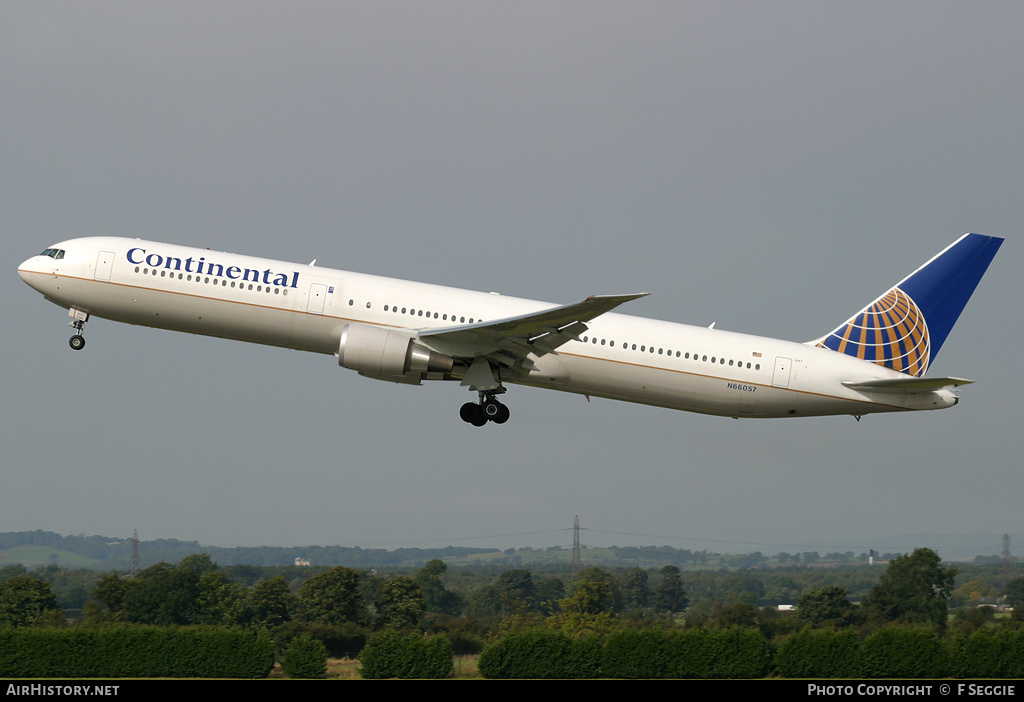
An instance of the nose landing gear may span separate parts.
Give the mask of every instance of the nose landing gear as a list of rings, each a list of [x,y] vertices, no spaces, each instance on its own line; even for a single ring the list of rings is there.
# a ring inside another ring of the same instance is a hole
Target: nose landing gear
[[[76,309],[72,308],[69,311],[69,315],[73,318],[69,325],[76,330],[76,334],[69,339],[69,345],[72,349],[77,351],[83,349],[85,345],[85,339],[83,334],[84,324],[89,318],[89,314]]]

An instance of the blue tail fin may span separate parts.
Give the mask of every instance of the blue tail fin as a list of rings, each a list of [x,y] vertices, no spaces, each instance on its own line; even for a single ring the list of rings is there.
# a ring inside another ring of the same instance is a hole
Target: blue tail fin
[[[922,376],[934,359],[1002,243],[1004,239],[968,233],[959,239],[831,333],[814,343],[820,347],[827,348],[915,376]]]

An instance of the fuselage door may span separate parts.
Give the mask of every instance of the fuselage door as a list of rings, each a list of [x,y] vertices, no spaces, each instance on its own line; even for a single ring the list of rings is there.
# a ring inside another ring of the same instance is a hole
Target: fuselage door
[[[325,305],[325,301],[327,293],[327,286],[324,284],[314,283],[310,285],[307,303],[307,312],[314,314],[323,314]]]
[[[112,267],[115,256],[114,252],[105,251],[101,251],[98,255],[95,268],[94,279],[102,281],[109,281],[111,277]]]
[[[775,387],[785,388],[789,386],[791,367],[791,359],[782,357],[776,357],[772,381],[772,385]]]

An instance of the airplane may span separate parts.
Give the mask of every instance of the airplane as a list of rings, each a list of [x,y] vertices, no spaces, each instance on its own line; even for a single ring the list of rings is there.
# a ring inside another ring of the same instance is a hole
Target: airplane
[[[85,347],[84,324],[93,316],[124,323],[335,355],[340,366],[370,378],[413,385],[432,380],[457,381],[478,398],[461,406],[460,418],[470,425],[505,424],[510,409],[498,399],[512,383],[699,413],[737,418],[829,416],[940,409],[958,404],[956,388],[973,381],[955,377],[924,376],[1004,239],[969,232],[832,331],[810,342],[794,342],[625,315],[612,311],[649,293],[598,295],[564,305],[324,268],[312,261],[305,265],[130,238],[88,237],[58,242],[19,265],[19,276],[46,299],[68,310],[72,350]]]

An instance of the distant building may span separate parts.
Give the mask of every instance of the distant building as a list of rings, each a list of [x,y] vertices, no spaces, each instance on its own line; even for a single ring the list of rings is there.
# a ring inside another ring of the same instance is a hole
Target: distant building
[[[300,558],[299,556],[294,559],[294,566],[310,566],[311,562],[307,559]]]

